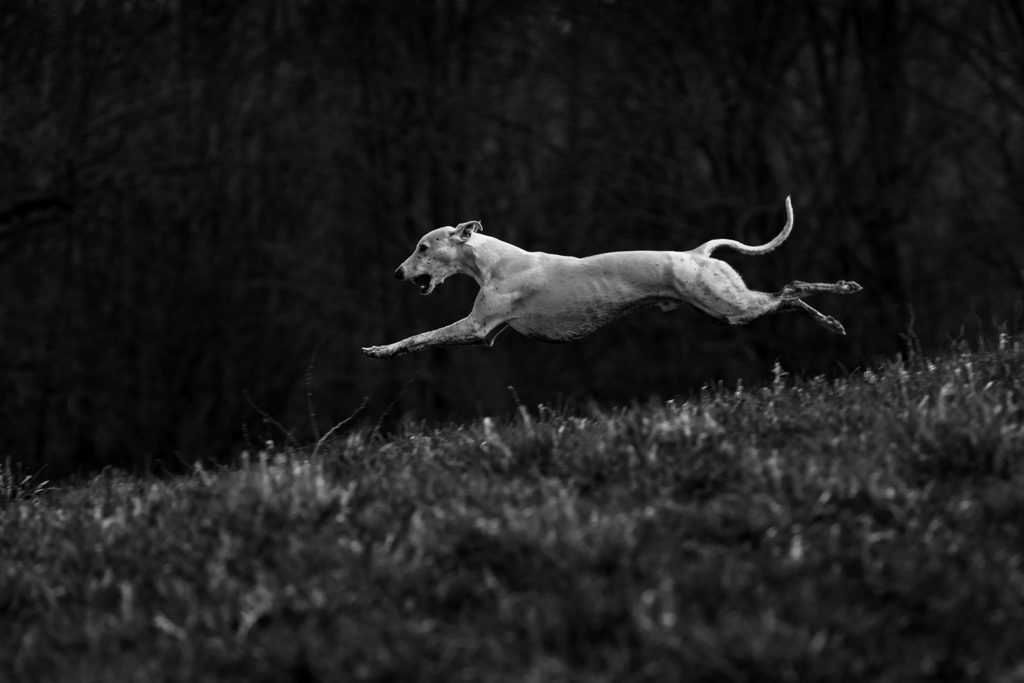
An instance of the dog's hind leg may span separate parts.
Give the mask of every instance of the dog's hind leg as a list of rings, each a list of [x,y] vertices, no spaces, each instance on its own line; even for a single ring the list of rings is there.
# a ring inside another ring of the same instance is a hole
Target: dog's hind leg
[[[817,322],[831,332],[840,335],[846,335],[845,330],[842,324],[838,320],[831,316],[827,316],[799,299],[794,298],[781,301],[780,310],[797,310],[802,311],[808,314]]]
[[[785,286],[775,295],[780,301],[780,310],[795,310],[802,311],[808,314],[829,331],[836,334],[845,335],[845,331],[841,323],[833,317],[824,314],[802,301],[800,297],[818,293],[849,294],[860,292],[862,288],[858,283],[851,281],[841,281],[834,283],[810,283],[799,281],[793,281]]]
[[[856,282],[842,281],[835,283],[808,283],[795,280],[776,293],[768,293],[751,290],[725,289],[720,291],[715,299],[705,296],[703,300],[693,303],[713,316],[734,325],[748,323],[757,318],[776,312],[793,310],[805,312],[826,329],[834,334],[845,335],[845,330],[841,323],[833,317],[824,314],[802,301],[800,297],[818,293],[847,294],[854,293],[862,289]]]
[[[861,291],[862,287],[858,283],[851,281],[841,281],[834,283],[809,283],[801,281],[794,281],[784,286],[776,295],[784,300],[791,300],[817,293],[850,294]]]

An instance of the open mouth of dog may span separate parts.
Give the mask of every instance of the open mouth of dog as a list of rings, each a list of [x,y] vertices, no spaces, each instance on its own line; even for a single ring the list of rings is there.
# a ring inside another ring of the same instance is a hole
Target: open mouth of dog
[[[419,287],[420,293],[424,295],[429,294],[432,290],[432,277],[428,274],[422,274],[413,278],[413,282]]]

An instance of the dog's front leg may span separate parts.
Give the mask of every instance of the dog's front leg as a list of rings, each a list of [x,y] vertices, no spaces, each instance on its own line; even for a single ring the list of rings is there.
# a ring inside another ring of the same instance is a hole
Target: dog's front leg
[[[363,347],[363,352],[368,356],[375,358],[392,358],[425,348],[436,346],[470,345],[490,343],[494,336],[488,334],[488,330],[475,319],[470,316],[444,327],[412,336],[398,342],[382,346]]]

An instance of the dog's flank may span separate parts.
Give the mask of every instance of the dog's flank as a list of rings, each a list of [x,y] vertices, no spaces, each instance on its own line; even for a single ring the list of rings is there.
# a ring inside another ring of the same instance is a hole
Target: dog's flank
[[[724,247],[750,255],[763,255],[784,243],[794,226],[790,197],[786,197],[787,224],[776,237],[763,245],[752,246],[730,239],[713,239],[689,251],[631,251],[607,253],[581,258],[528,251],[486,235],[479,220],[433,230],[420,239],[412,255],[395,270],[395,278],[414,282],[426,296],[448,277],[458,273],[472,276],[481,287],[469,316],[442,328],[418,334],[391,344],[362,348],[369,357],[386,358],[433,346],[489,344],[508,326],[529,338],[563,343],[584,337],[609,322],[641,307],[656,305],[668,311],[685,303],[729,324],[742,324],[779,310],[798,310],[810,315],[831,333],[846,334],[840,322],[803,302],[802,297],[817,293],[849,294],[862,290],[856,282],[816,283],[793,281],[774,294],[748,289],[739,274],[725,262],[709,256],[713,250]]]

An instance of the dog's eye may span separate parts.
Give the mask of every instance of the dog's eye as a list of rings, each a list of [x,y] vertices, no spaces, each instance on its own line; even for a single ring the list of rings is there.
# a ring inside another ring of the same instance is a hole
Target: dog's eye
[[[418,248],[419,253],[420,252],[423,252],[427,250],[427,245],[425,244],[420,244]]]

